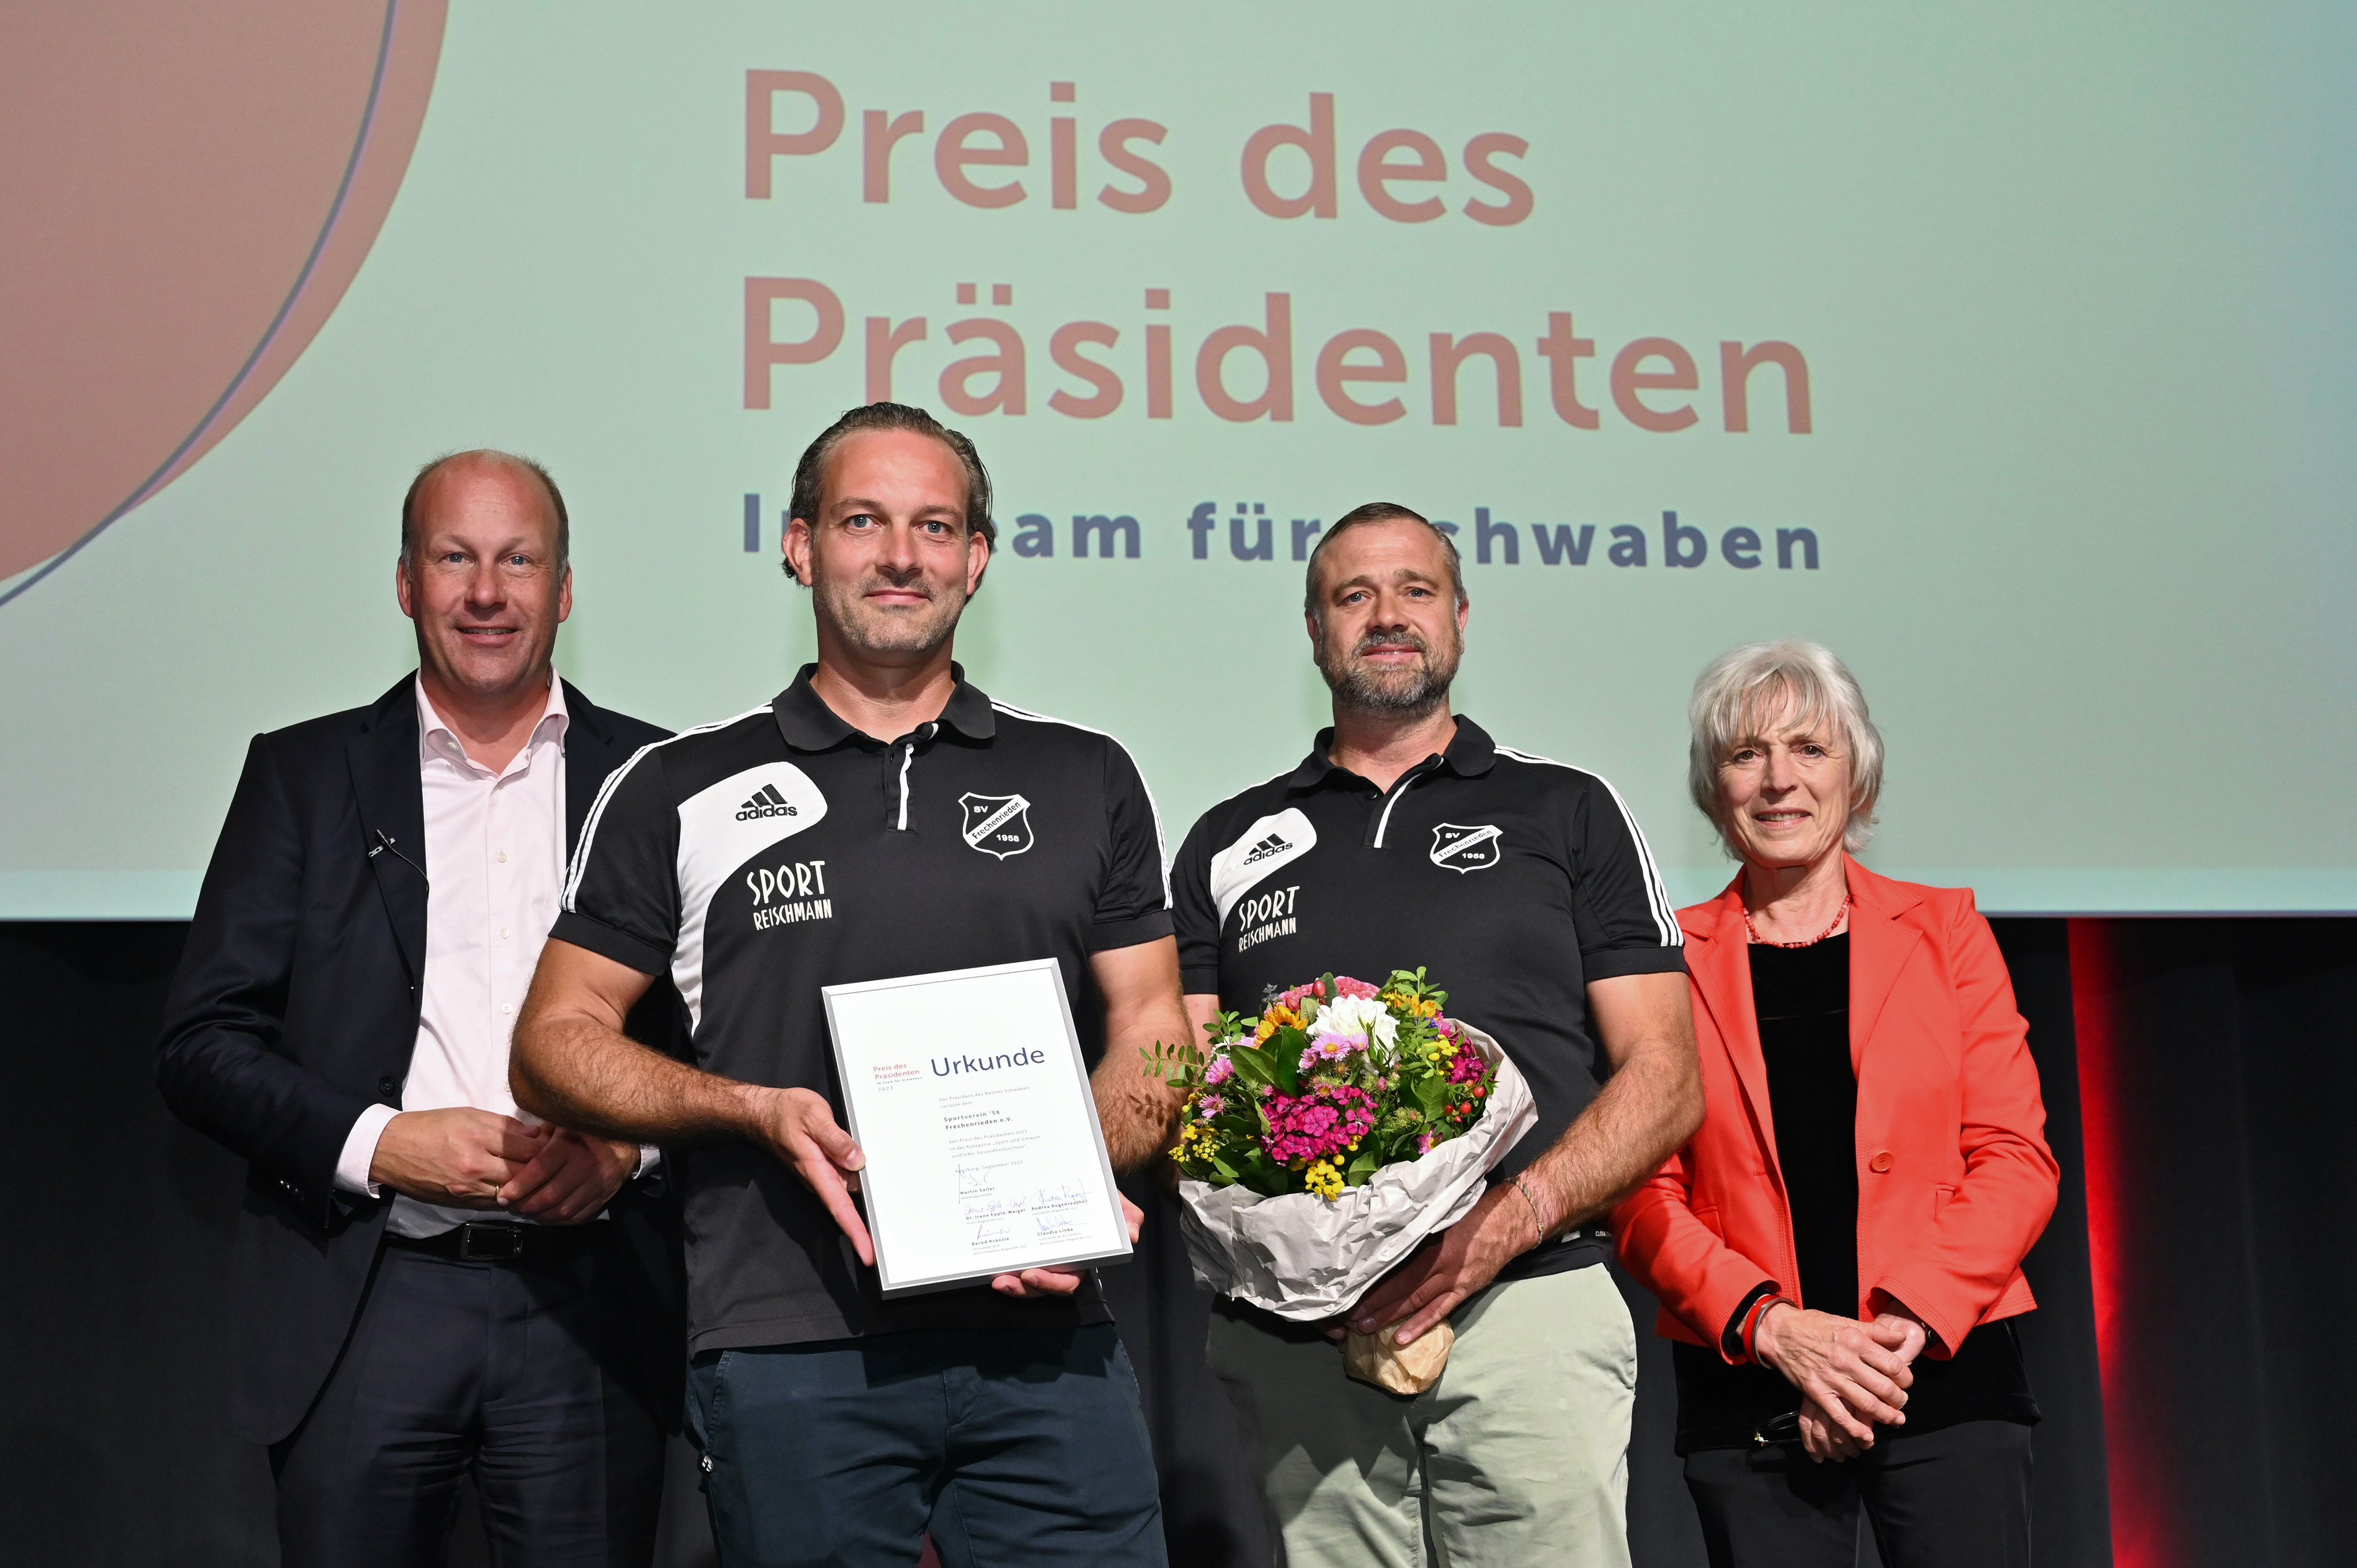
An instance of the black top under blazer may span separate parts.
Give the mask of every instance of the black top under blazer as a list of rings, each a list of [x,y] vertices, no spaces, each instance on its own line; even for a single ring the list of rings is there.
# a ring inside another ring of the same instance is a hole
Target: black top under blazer
[[[250,1161],[230,1269],[229,1427],[241,1437],[271,1444],[294,1432],[324,1384],[348,1337],[376,1261],[393,1193],[373,1199],[335,1188],[335,1166],[354,1122],[372,1101],[397,1107],[419,1028],[428,908],[417,708],[410,676],[372,703],[254,737],[207,873],[167,1005],[157,1060],[158,1085],[175,1114]],[[646,1398],[674,1426],[684,1361],[674,1214],[658,1174],[627,1185],[609,1209],[630,1273],[631,1305]],[[595,705],[566,682],[565,840],[569,856],[601,784],[634,753],[668,732]],[[630,1018],[631,1036],[674,1055],[683,1051],[684,1019],[675,991],[655,985]]]

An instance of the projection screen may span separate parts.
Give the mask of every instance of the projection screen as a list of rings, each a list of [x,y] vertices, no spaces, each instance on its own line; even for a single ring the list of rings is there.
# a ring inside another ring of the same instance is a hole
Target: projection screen
[[[636,5],[570,3],[164,5],[15,6],[0,52],[8,244],[0,259],[0,918],[184,918],[251,734],[372,699],[413,665],[392,587],[399,495],[419,462],[451,448],[500,446],[549,464],[572,504],[576,599],[558,667],[605,704],[682,726],[763,701],[811,654],[808,605],[775,564],[794,459],[843,408],[882,395],[923,403],[975,437],[1000,489],[1001,550],[959,636],[967,671],[996,697],[1116,733],[1157,790],[1171,847],[1205,806],[1299,759],[1326,710],[1301,624],[1302,557],[1325,522],[1365,499],[1399,500],[1456,528],[1473,610],[1457,706],[1510,744],[1602,772],[1631,803],[1680,902],[1715,893],[1730,868],[1684,790],[1685,695],[1705,660],[1733,643],[1790,633],[1826,642],[1859,674],[1889,748],[1877,868],[1975,889],[1992,912],[2357,910],[2357,840],[2337,787],[2357,775],[2351,496],[2357,491],[2357,24],[2346,7],[1746,5]]]

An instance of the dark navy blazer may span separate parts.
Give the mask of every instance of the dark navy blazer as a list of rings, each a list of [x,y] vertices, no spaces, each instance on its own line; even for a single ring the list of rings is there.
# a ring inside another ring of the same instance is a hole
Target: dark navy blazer
[[[173,1112],[250,1161],[231,1266],[229,1427],[239,1435],[267,1444],[289,1435],[310,1408],[348,1337],[376,1260],[393,1193],[372,1199],[336,1189],[335,1166],[352,1125],[371,1102],[397,1106],[418,1031],[428,910],[417,710],[410,677],[371,704],[254,737],[207,874],[168,1003],[156,1063],[159,1086]],[[628,1270],[645,1394],[668,1423],[675,1422],[684,1359],[677,1273],[677,1225],[659,1176],[628,1185],[610,1210]],[[566,682],[565,791],[567,855],[607,776],[666,731],[595,706]],[[684,1022],[675,992],[662,983],[631,1014],[630,1033],[667,1052],[683,1050]]]

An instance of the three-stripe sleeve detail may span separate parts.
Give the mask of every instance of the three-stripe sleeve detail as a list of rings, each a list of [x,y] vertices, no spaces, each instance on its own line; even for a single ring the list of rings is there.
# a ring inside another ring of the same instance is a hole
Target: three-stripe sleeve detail
[[[693,727],[639,747],[628,760],[609,773],[601,785],[588,814],[564,886],[559,906],[567,913],[576,913],[576,899],[596,834],[607,805],[625,777],[650,753],[682,739],[719,730],[771,710],[766,705],[722,720]]]
[[[1138,768],[1133,756],[1119,739],[1109,732],[1096,727],[1028,711],[993,699],[992,705],[995,710],[1027,721],[1058,725],[1099,736],[1114,746],[1130,764],[1146,797],[1155,829],[1157,856],[1160,868],[1166,910],[1172,908],[1169,850],[1157,801],[1142,768]]]
[[[1544,757],[1500,745],[1495,749],[1501,755],[1526,763],[1563,768],[1594,780],[1603,788],[1617,808],[1638,852],[1648,904],[1663,947],[1683,947],[1683,931],[1675,918],[1674,908],[1667,894],[1647,839],[1618,790],[1603,777]]]

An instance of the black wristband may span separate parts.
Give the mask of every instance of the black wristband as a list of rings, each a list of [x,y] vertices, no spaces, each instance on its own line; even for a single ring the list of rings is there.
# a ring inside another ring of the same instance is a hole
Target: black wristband
[[[1728,1360],[1739,1361],[1745,1358],[1746,1352],[1742,1331],[1749,1313],[1763,1298],[1778,1294],[1778,1286],[1773,1280],[1763,1280],[1743,1297],[1723,1329],[1720,1345],[1723,1353]]]

